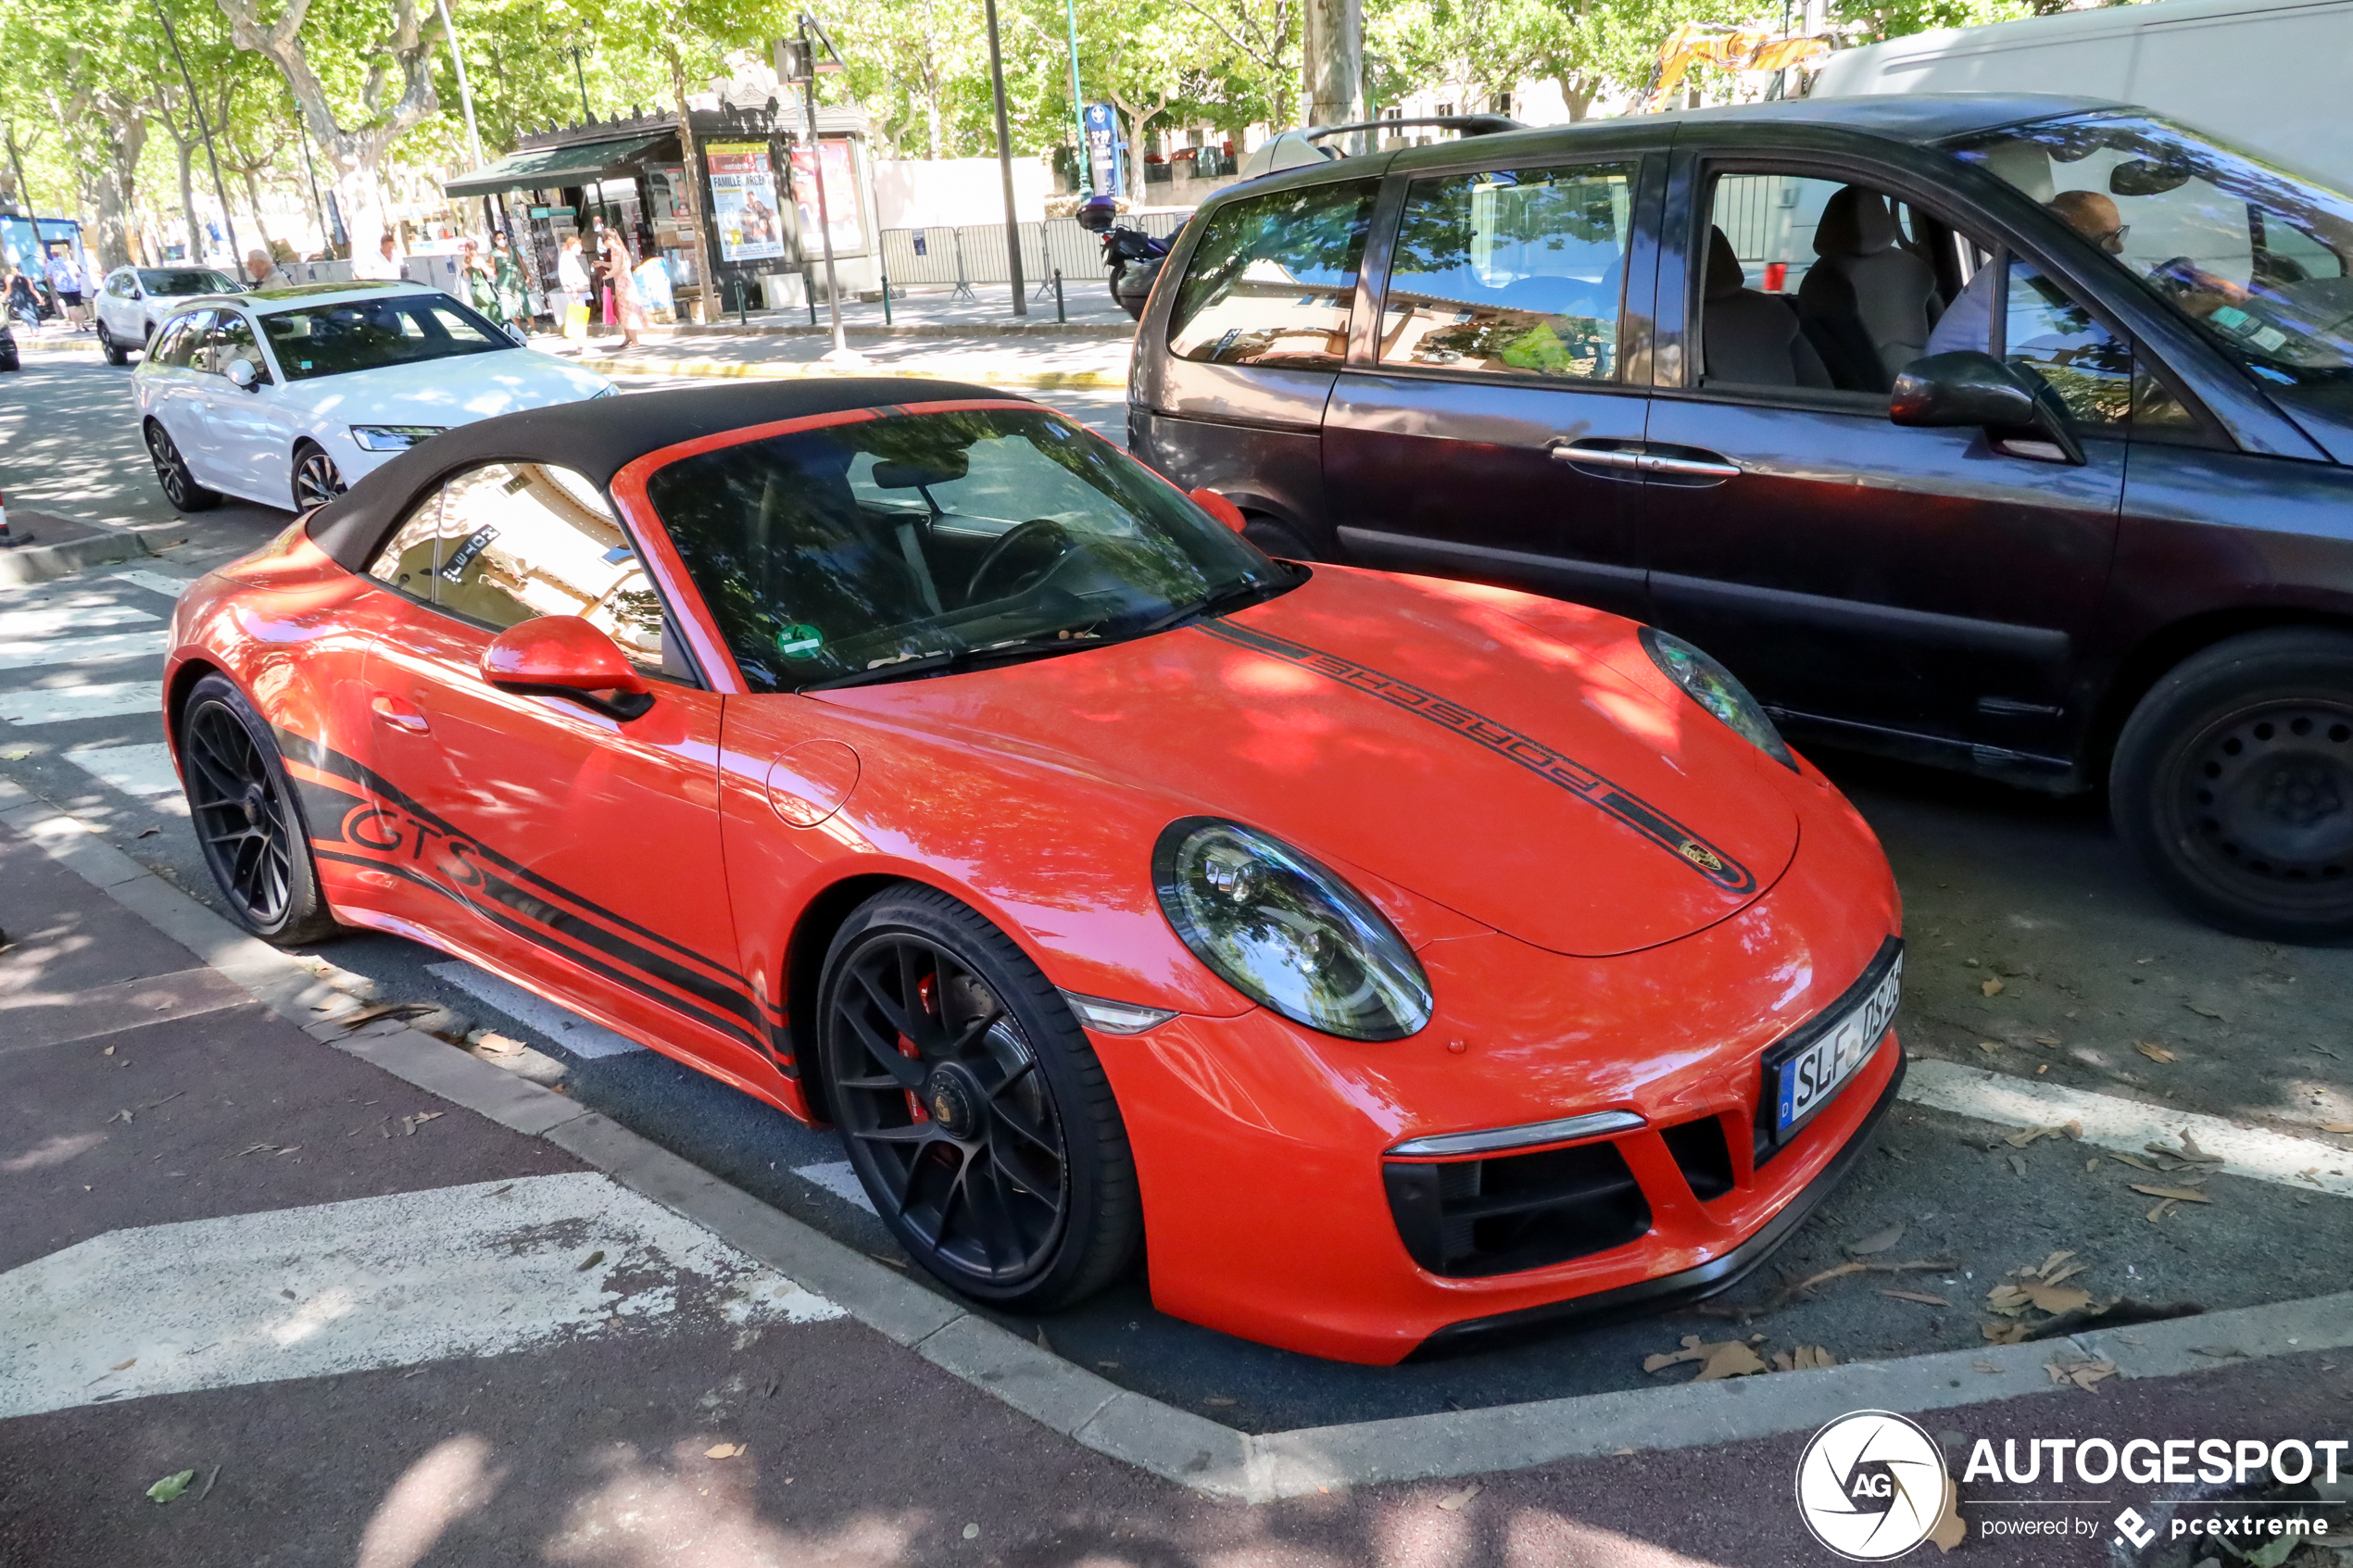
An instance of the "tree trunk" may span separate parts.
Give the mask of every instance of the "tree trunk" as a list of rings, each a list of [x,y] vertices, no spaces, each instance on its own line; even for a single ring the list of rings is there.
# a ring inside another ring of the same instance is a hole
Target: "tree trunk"
[[[940,103],[940,86],[936,79],[926,77],[926,89],[925,96],[925,108],[929,148],[927,156],[929,160],[936,161],[943,157],[943,128]]]
[[[258,181],[254,165],[247,163],[241,170],[243,181],[252,213],[255,228],[260,242],[260,247],[274,257],[274,245],[266,229]]]
[[[690,218],[692,221],[698,285],[694,311],[696,324],[707,324],[713,319],[718,291],[703,209],[701,160],[691,125],[685,62],[673,44],[665,49],[672,77]],[[791,169],[783,170],[781,201],[792,200]]]
[[[202,265],[207,259],[205,241],[194,200],[193,164],[194,147],[190,142],[179,139],[175,132],[174,136],[177,159],[178,185],[189,243],[188,261],[194,265]]]
[[[1306,123],[1311,126],[1346,123],[1362,119],[1362,0],[1306,0],[1303,20],[1302,73],[1307,104]],[[1361,136],[1352,134],[1346,150],[1354,151]]]

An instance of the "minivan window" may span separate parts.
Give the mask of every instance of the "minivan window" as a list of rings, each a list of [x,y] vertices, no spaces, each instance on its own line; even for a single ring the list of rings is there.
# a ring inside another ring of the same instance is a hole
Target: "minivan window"
[[[1337,370],[1344,359],[1353,295],[1376,186],[1368,181],[1298,188],[1238,201],[1216,209],[1203,229],[1176,296],[1170,327],[1170,349],[1178,358],[1211,363]]]
[[[1500,375],[1612,381],[1617,375],[1617,337],[1631,209],[1632,164],[1567,169],[1495,170],[1415,182],[1409,190],[1388,286],[1380,332],[1379,358],[1387,364]]]

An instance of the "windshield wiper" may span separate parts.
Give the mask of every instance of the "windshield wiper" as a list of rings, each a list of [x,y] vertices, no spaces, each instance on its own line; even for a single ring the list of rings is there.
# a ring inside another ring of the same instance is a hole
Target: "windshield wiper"
[[[803,684],[796,689],[802,692],[844,688],[935,673],[955,672],[1002,660],[1014,660],[1043,657],[1104,644],[1105,638],[1076,634],[1065,629],[971,648],[950,650],[897,660]]]
[[[1152,635],[1212,615],[1241,609],[1297,585],[1306,575],[1302,572],[1290,578],[1268,581],[1245,581],[1216,592],[1180,609],[1173,610],[1121,639],[1127,640]]]

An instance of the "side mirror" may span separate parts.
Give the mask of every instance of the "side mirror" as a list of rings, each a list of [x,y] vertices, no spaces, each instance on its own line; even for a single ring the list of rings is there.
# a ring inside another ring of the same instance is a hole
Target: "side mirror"
[[[234,358],[230,361],[224,373],[231,383],[241,390],[250,392],[255,391],[258,383],[257,369],[251,361],[242,358]]]
[[[523,329],[509,322],[504,328],[507,333],[518,346],[528,346],[528,337]]]
[[[1189,498],[1218,521],[1237,533],[1242,533],[1246,525],[1246,517],[1234,503],[1212,489],[1202,487],[1189,492]]]
[[[2046,383],[1984,353],[1962,349],[1915,359],[1895,379],[1888,414],[1894,424],[1928,428],[1982,427],[1995,448],[2010,456],[2082,466],[2086,459],[2069,424],[2063,406]]]
[[[504,690],[563,697],[624,722],[642,716],[655,705],[645,680],[609,635],[578,616],[546,616],[522,622],[498,634],[484,651],[480,668],[484,681]]]

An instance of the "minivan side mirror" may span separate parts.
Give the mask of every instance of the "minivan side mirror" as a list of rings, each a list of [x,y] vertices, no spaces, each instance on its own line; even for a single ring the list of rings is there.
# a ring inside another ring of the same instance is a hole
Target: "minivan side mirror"
[[[2047,384],[1984,353],[1973,350],[1957,350],[1915,359],[1896,378],[1890,399],[1889,419],[1897,425],[1928,428],[1982,427],[1998,451],[2030,459],[2083,465],[2085,458],[2067,421],[2064,408]]]
[[[509,628],[493,639],[481,659],[481,673],[486,682],[504,690],[564,697],[616,720],[626,721],[644,716],[655,704],[645,679],[609,635],[580,616],[541,616]]]

